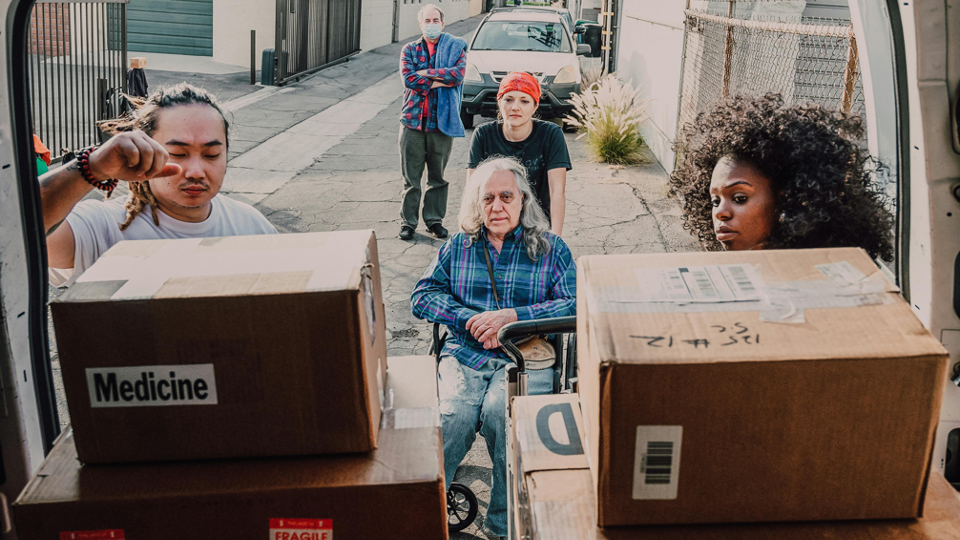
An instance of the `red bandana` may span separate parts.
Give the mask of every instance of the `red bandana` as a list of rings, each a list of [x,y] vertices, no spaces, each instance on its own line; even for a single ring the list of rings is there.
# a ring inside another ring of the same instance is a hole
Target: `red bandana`
[[[541,89],[539,84],[535,77],[525,72],[511,72],[501,80],[497,96],[497,100],[501,99],[504,94],[513,91],[519,91],[530,95],[537,104],[541,96]]]

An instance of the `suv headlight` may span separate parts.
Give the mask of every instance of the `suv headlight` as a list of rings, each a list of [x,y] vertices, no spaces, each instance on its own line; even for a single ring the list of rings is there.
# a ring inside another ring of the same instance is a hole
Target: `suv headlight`
[[[466,65],[465,76],[464,80],[467,81],[481,82],[482,80],[480,73],[477,68],[473,64],[467,63]]]
[[[560,69],[553,81],[555,83],[562,84],[576,83],[579,77],[577,66],[571,65]]]

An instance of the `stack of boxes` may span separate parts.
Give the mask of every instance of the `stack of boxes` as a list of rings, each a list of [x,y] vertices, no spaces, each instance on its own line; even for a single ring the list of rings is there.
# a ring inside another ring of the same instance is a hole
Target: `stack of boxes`
[[[435,361],[425,356],[388,360],[376,240],[371,230],[350,232],[176,240],[123,242],[108,251],[52,307],[63,376],[72,424],[14,505],[20,538],[117,539],[255,538],[320,540],[382,537],[386,531],[403,538],[447,538]]]
[[[579,396],[518,399],[513,408],[519,482],[517,526],[532,538],[953,538],[960,535],[960,499],[940,475],[930,476],[932,450],[948,363],[947,351],[923,328],[895,287],[861,249],[816,250],[581,257],[578,270],[578,328]],[[559,407],[572,410],[565,414],[546,414]]]

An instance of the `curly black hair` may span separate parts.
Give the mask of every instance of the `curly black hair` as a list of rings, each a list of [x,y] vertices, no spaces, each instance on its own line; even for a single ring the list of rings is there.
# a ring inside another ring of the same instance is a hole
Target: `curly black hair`
[[[674,147],[683,158],[670,178],[671,191],[681,194],[685,228],[697,236],[705,250],[723,250],[722,246],[716,239],[712,219],[712,205],[709,190],[713,170],[721,158],[728,157],[753,165],[769,179],[776,198],[776,219],[769,238],[763,245],[768,249],[786,249],[840,247],[862,247],[873,257],[891,260],[893,253],[892,236],[894,217],[886,205],[886,198],[875,179],[884,168],[862,145],[864,126],[861,118],[833,111],[816,104],[785,106],[780,94],[768,94],[760,98],[734,97],[722,103],[709,113],[701,113],[694,123],[685,126]]]

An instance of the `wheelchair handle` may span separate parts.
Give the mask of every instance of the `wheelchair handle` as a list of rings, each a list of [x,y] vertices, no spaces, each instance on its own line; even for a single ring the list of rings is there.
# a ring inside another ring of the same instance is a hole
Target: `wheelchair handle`
[[[519,373],[525,373],[524,359],[514,341],[533,335],[571,333],[576,331],[576,316],[561,317],[515,322],[504,325],[498,332],[498,339],[505,354],[516,363]]]

